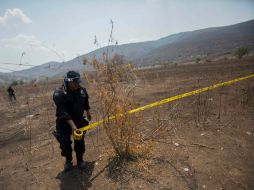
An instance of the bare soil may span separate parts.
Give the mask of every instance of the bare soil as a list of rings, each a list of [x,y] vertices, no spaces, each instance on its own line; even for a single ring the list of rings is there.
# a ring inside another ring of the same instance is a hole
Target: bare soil
[[[6,190],[27,189],[52,190],[59,189],[63,190],[68,189],[136,189],[182,190],[189,189],[194,190],[198,189],[219,190],[254,190],[254,78],[197,95],[192,96],[151,109],[142,112],[144,122],[140,127],[144,136],[152,140],[151,155],[136,161],[128,161],[120,163],[118,159],[114,157],[113,150],[109,141],[106,136],[102,126],[91,129],[86,136],[86,151],[85,155],[86,167],[84,171],[77,170],[76,166],[68,173],[62,172],[64,161],[60,154],[59,145],[51,134],[54,129],[55,113],[55,107],[51,97],[54,88],[60,85],[61,81],[50,81],[34,85],[15,86],[18,102],[10,104],[6,95],[5,89],[1,89],[0,104],[0,120],[1,124],[0,133],[0,189]],[[135,97],[136,105],[141,106],[151,102],[196,89],[254,73],[254,57],[248,57],[241,60],[221,60],[197,64],[155,68],[137,71],[138,81]],[[90,95],[90,102],[92,109],[93,121],[100,119],[100,112],[99,103],[92,85],[85,85]]]

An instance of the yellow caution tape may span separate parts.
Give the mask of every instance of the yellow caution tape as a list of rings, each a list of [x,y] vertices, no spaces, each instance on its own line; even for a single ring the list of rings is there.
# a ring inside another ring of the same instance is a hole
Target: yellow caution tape
[[[244,80],[254,77],[254,74],[251,75],[239,78],[224,82],[212,85],[213,86],[206,87],[192,91],[178,95],[171,97],[158,101],[152,103],[126,112],[127,114],[131,114],[142,111],[146,109],[151,108],[157,106],[180,99],[197,94],[207,91],[211,90],[224,86],[228,85]],[[79,130],[83,131],[88,130],[92,128],[102,124],[107,121],[115,119],[116,117],[120,117],[124,115],[123,114],[119,114],[116,116],[111,116],[102,120],[96,122],[84,127],[80,128]]]
[[[74,131],[73,134],[73,138],[76,140],[81,140],[83,136],[83,131],[82,131],[78,129]]]

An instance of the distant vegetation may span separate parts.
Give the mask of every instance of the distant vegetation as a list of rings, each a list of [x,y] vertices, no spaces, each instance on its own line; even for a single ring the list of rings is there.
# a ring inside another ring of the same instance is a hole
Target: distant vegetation
[[[16,80],[14,80],[11,85],[13,86],[17,86],[18,85],[18,81]]]
[[[242,48],[238,48],[236,54],[239,59],[240,59],[249,54],[249,49],[245,47],[240,47]]]
[[[22,80],[16,80],[12,81],[11,85],[13,86],[22,85],[24,84],[24,81]]]
[[[202,60],[200,58],[196,58],[195,62],[198,63]]]

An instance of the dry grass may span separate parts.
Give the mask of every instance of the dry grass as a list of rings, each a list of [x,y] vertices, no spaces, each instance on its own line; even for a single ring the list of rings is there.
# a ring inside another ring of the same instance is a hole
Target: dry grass
[[[117,156],[121,159],[125,159],[136,158],[145,154],[149,152],[143,150],[148,150],[148,143],[145,141],[143,141],[141,134],[138,129],[142,122],[142,118],[141,114],[127,114],[127,112],[135,107],[134,94],[137,80],[137,78],[130,64],[125,62],[122,56],[116,55],[111,59],[109,59],[106,57],[100,60],[94,58],[91,63],[95,70],[94,74],[89,77],[90,78],[89,82],[92,83],[93,87],[96,91],[95,93],[100,101],[102,114],[105,119],[103,125],[107,135],[111,142],[115,152]],[[84,63],[88,62],[85,58]]]

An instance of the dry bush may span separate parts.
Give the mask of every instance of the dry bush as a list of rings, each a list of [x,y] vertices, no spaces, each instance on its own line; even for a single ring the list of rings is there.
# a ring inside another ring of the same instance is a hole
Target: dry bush
[[[101,109],[104,120],[103,125],[107,135],[111,142],[115,152],[117,156],[121,159],[125,159],[136,158],[140,156],[144,156],[150,149],[147,147],[149,143],[142,141],[141,133],[138,129],[142,122],[142,118],[140,114],[128,114],[128,111],[135,107],[134,94],[136,83],[136,76],[131,65],[131,64],[125,62],[122,56],[114,55],[110,60],[105,55],[101,60],[93,59],[91,64],[92,64],[95,71],[89,80],[96,91],[95,93],[100,101],[101,105]]]
[[[244,107],[248,107],[253,109],[254,107],[254,85],[253,80],[250,80],[245,88],[242,89],[242,96],[241,96],[242,98],[241,103]]]
[[[198,94],[194,104],[195,106],[193,110],[193,117],[195,121],[196,126],[200,128],[204,129],[208,123],[209,118],[211,114],[211,104],[212,98],[210,98],[210,93],[208,89],[207,93],[203,94]],[[220,101],[219,112],[219,116],[220,118],[221,102],[221,94],[220,97]]]

